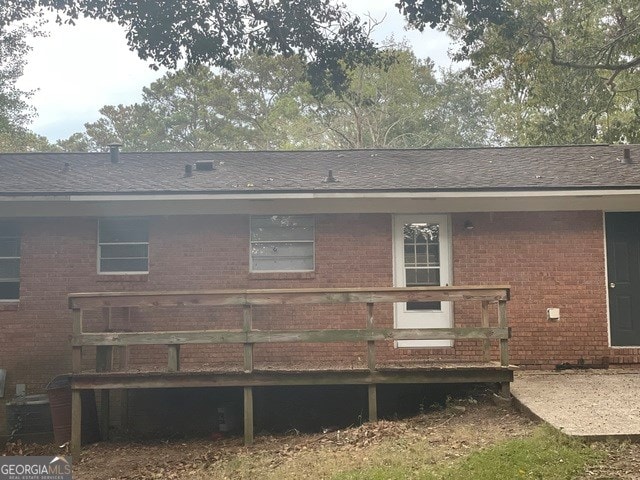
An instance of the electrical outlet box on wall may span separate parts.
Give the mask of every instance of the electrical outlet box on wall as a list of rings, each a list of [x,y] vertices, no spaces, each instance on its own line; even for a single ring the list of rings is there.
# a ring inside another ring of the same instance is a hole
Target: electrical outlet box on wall
[[[547,320],[552,321],[559,321],[560,317],[560,309],[558,308],[547,308]]]

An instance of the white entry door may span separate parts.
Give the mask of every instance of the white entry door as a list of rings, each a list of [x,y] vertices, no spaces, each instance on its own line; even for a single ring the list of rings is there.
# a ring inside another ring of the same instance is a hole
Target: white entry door
[[[451,284],[451,249],[449,219],[447,215],[428,215],[395,215],[393,224],[394,285],[398,287],[425,286],[446,286]],[[452,302],[408,302],[395,304],[395,328],[452,328]],[[420,340],[418,341],[397,341],[397,347],[452,347],[452,340]]]

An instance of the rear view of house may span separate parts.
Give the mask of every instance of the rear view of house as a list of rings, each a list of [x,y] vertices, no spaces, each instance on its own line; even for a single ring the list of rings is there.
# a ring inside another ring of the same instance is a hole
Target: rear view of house
[[[413,297],[375,307],[375,326],[394,330],[468,328],[480,326],[481,308],[493,319],[499,314],[494,305],[473,304],[474,293],[465,287],[480,288],[492,300],[509,301],[509,362],[524,368],[548,369],[563,364],[599,365],[638,364],[640,355],[640,146],[588,146],[427,150],[379,150],[281,152],[122,153],[62,154],[0,154],[0,368],[6,370],[5,396],[12,396],[18,387],[38,394],[54,376],[73,371],[70,338],[74,333],[199,331],[361,329],[370,300],[354,301],[365,290],[372,299],[393,287],[451,287],[460,297]],[[169,350],[180,371],[242,370],[251,343],[251,364],[298,369],[355,370],[368,364],[367,347],[374,339],[351,332],[348,342],[265,342],[193,343]],[[466,364],[500,359],[504,334],[496,329],[490,351],[480,337],[415,338],[402,334],[375,340],[376,365],[412,367],[427,364]],[[137,349],[109,351],[108,362],[147,372],[167,363],[167,345],[145,345]],[[325,299],[312,301],[264,300],[257,290],[314,291]],[[218,300],[173,297],[165,309],[146,308],[169,300],[141,298],[148,294],[217,292]],[[93,369],[106,339],[95,337],[76,362],[83,369]],[[74,331],[70,306],[76,311],[87,308],[81,332]],[[252,306],[252,324],[242,326],[243,304]],[[179,343],[173,336],[163,338],[167,344]],[[199,300],[198,308],[181,308]],[[0,426],[6,423],[0,406]]]

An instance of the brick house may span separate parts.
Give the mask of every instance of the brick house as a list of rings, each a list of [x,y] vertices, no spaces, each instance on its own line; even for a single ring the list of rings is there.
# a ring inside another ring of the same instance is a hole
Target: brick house
[[[376,287],[426,285],[510,285],[510,362],[525,368],[552,368],[559,364],[640,364],[640,322],[637,302],[640,297],[640,146],[585,146],[424,150],[378,150],[285,152],[120,153],[114,146],[110,153],[70,154],[0,154],[0,368],[6,370],[5,398],[14,394],[17,385],[25,385],[27,393],[41,392],[52,376],[71,371],[69,294],[74,292],[188,290],[314,287]],[[362,350],[349,344],[293,344],[256,347],[255,361],[302,365],[328,362],[352,367],[362,360]],[[474,313],[463,305],[452,308],[447,302],[417,302],[381,310],[377,322],[401,328],[442,327],[465,323]],[[381,361],[474,360],[480,351],[476,341],[388,341],[377,351]],[[349,305],[337,310],[318,305],[302,317],[286,304],[261,316],[265,328],[305,326],[342,327],[349,322]],[[184,315],[173,312],[133,318],[140,330],[235,326],[223,309]],[[218,367],[243,358],[238,346],[193,346],[181,354],[184,367]],[[131,355],[131,366],[144,366],[164,356],[151,346]],[[114,308],[109,325],[117,330],[133,320]],[[4,406],[0,406],[0,434],[4,425]],[[87,318],[89,328],[100,321]]]

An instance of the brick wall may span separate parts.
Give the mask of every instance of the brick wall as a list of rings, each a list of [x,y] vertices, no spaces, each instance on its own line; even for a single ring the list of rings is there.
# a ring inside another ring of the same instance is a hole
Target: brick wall
[[[508,213],[455,215],[453,239],[454,251],[454,280],[457,285],[490,283],[509,284],[512,288],[512,299],[508,304],[508,318],[514,334],[509,344],[510,354],[513,362],[527,367],[550,368],[565,362],[575,363],[583,359],[587,363],[600,363],[602,358],[611,354],[608,347],[604,248],[604,237],[601,212],[569,212],[519,213]],[[546,319],[546,309],[550,307],[560,308],[560,322],[551,322]],[[465,220],[471,221],[475,228],[469,231],[462,228]]]
[[[23,219],[20,306],[0,306],[0,366],[8,371],[5,397],[12,397],[16,383],[27,383],[27,393],[40,392],[54,375],[70,371],[70,349],[67,342],[72,328],[66,298],[69,292],[245,288],[390,286],[392,282],[391,216],[383,214],[316,215],[316,269],[315,273],[257,274],[249,272],[249,216],[209,216],[153,217],[150,222],[150,274],[142,276],[99,276],[96,272],[96,219]],[[512,299],[507,308],[513,335],[510,346],[511,362],[533,368],[550,368],[561,362],[599,362],[608,355],[613,363],[639,363],[639,349],[614,349],[608,348],[603,229],[601,212],[452,214],[454,285],[511,284]],[[319,306],[255,308],[255,329],[364,327],[364,305]],[[365,365],[367,348],[362,344],[294,344],[255,346],[255,361],[258,366],[271,362],[300,366],[326,364]],[[131,321],[138,330],[209,328],[239,328],[242,316],[238,308],[133,311]],[[465,360],[478,359],[480,342],[457,342],[454,348],[434,349],[395,349],[391,343],[378,345],[379,362],[416,361],[422,359]],[[181,351],[184,368],[242,366],[241,346],[186,346]],[[165,348],[132,348],[131,365],[166,364]],[[455,316],[457,325],[479,325],[479,304],[456,304]],[[376,324],[391,326],[393,322],[391,306],[376,306]],[[125,312],[113,309],[113,327],[125,327],[129,321]],[[561,320],[555,323],[545,320],[547,307],[560,307]],[[98,314],[87,317],[87,329],[99,330],[102,324]],[[476,227],[469,231],[462,226],[467,219]],[[4,426],[3,403],[0,409],[0,431]]]

